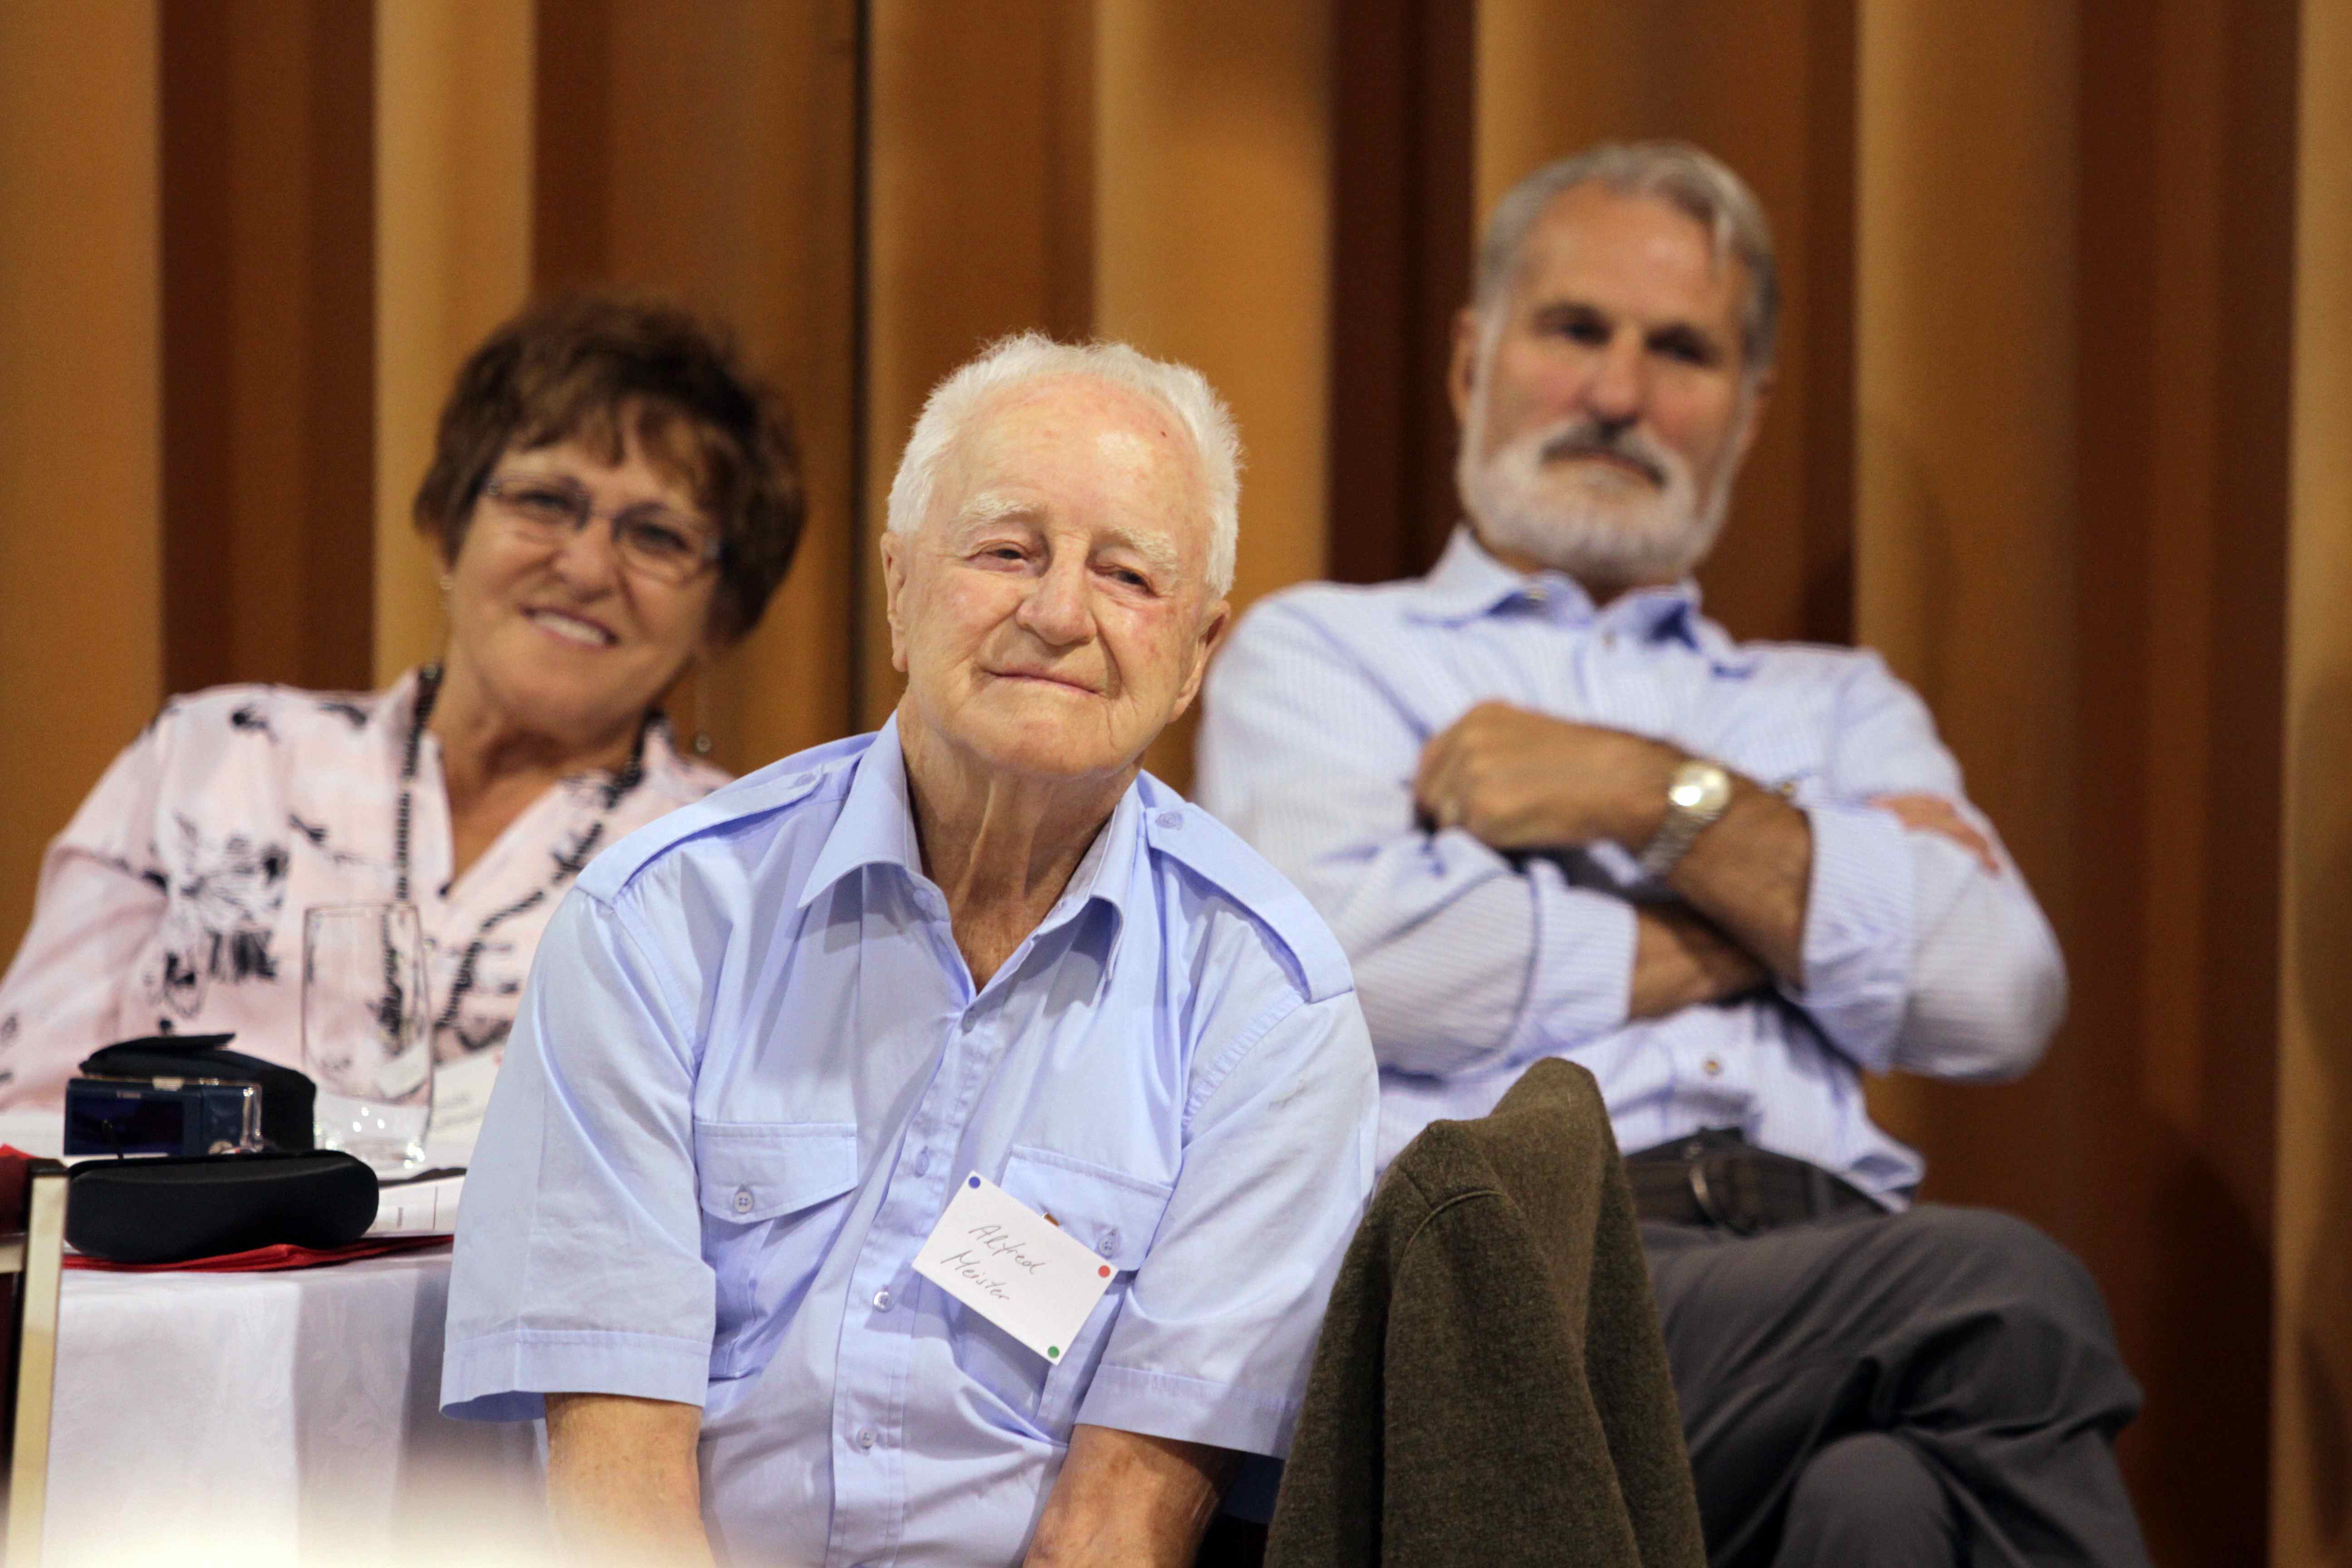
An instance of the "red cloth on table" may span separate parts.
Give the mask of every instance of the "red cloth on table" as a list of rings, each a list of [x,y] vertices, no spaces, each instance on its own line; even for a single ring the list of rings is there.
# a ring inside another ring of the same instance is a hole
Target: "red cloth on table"
[[[69,1252],[64,1259],[65,1268],[115,1272],[199,1271],[216,1272],[272,1271],[330,1266],[363,1258],[446,1247],[453,1238],[447,1235],[364,1238],[341,1247],[320,1249],[283,1243],[231,1254],[166,1263],[142,1264],[115,1263]]]

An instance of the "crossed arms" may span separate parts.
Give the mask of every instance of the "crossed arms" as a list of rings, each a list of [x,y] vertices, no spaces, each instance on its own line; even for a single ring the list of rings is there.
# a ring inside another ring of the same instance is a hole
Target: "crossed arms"
[[[1211,677],[1198,785],[1201,798],[1296,881],[1331,924],[1349,955],[1383,1066],[1440,1076],[1572,1050],[1631,1022],[1770,990],[1858,1067],[1965,1079],[2009,1078],[2032,1065],[2063,1006],[2063,973],[2053,937],[2017,871],[1960,794],[1958,772],[1919,700],[1873,659],[1822,660],[1819,769],[1800,807],[1716,756],[1738,779],[1730,809],[1692,846],[1655,903],[1567,867],[1590,846],[1639,852],[1663,820],[1667,779],[1685,753],[1658,740],[1494,702],[1442,712],[1426,658],[1393,679],[1366,648],[1297,605],[1277,601],[1246,617]],[[1814,743],[1775,733],[1767,743],[1790,755]]]

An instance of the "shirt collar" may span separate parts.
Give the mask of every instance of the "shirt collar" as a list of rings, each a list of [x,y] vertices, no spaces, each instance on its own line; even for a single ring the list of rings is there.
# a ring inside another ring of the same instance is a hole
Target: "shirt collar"
[[[1466,523],[1458,525],[1439,562],[1426,576],[1409,615],[1424,621],[1456,626],[1505,611],[1538,608],[1558,623],[1611,631],[1643,643],[1676,639],[1726,664],[1740,661],[1736,645],[1700,614],[1700,591],[1695,579],[1628,592],[1599,610],[1582,585],[1565,573],[1550,570],[1522,575],[1488,552]]]
[[[812,869],[798,905],[803,909],[851,872],[870,865],[892,865],[919,886],[934,887],[924,872],[895,712],[856,763],[847,795]],[[1130,781],[1109,818],[1076,868],[1065,891],[1036,929],[1040,934],[1071,919],[1093,901],[1102,901],[1122,925],[1141,830],[1141,805],[1138,784]]]

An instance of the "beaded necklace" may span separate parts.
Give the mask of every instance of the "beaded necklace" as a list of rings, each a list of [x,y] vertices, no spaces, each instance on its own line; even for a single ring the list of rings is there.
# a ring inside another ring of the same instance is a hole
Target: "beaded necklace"
[[[499,925],[544,902],[550,891],[576,876],[599,846],[615,807],[642,780],[646,725],[640,725],[630,760],[602,786],[602,812],[569,852],[554,854],[555,873],[547,884],[486,916],[463,951],[448,996],[433,1026],[434,1033],[454,1026],[460,1007],[476,984],[478,963],[492,932]],[[397,902],[410,902],[413,800],[422,741],[437,697],[444,672],[439,663],[430,663],[419,670],[412,721],[404,749],[394,826],[394,898]]]

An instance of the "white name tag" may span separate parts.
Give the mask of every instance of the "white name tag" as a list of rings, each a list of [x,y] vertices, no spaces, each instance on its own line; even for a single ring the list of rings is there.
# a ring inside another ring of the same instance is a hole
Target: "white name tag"
[[[915,1260],[914,1270],[1053,1363],[1060,1360],[1114,1277],[1113,1266],[976,1173],[961,1184]]]

